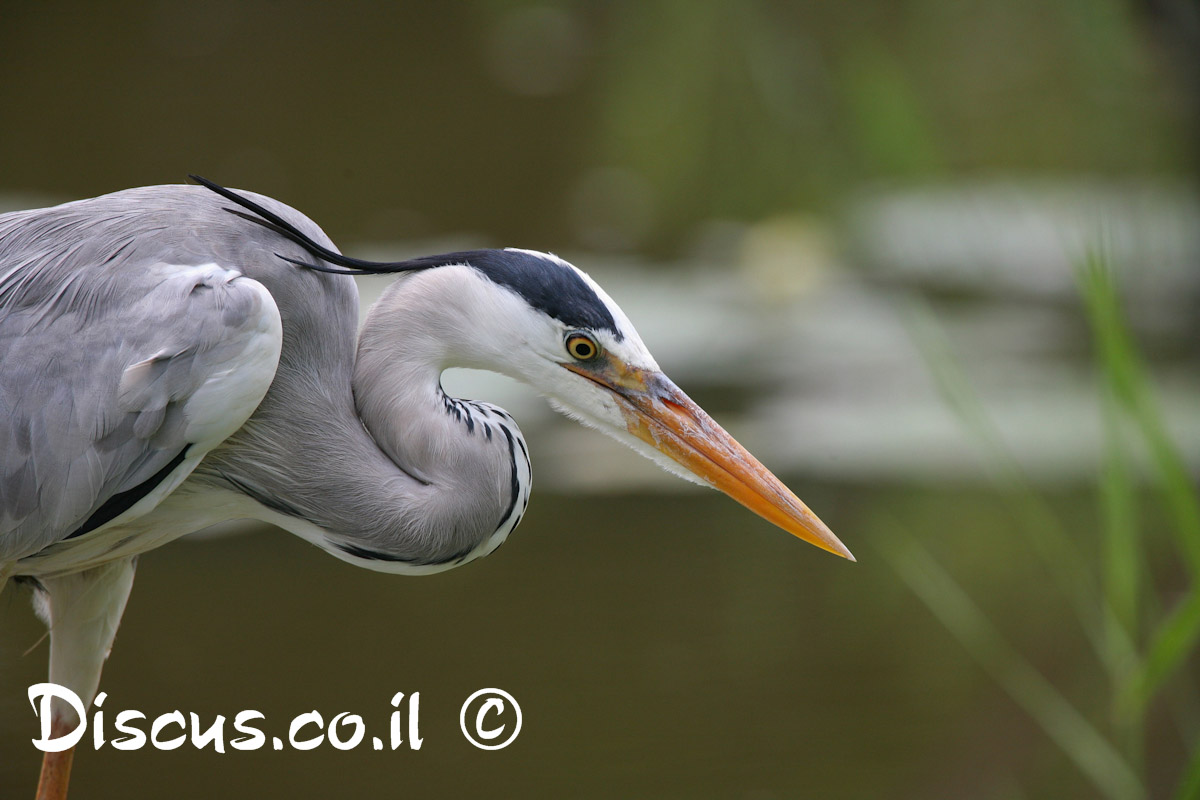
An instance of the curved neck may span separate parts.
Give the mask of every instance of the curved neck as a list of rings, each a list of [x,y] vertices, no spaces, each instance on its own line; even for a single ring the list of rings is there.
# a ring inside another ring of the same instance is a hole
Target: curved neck
[[[445,368],[457,365],[442,336],[430,334],[430,326],[422,324],[421,315],[411,313],[402,290],[390,294],[373,308],[361,333],[352,384],[358,418],[390,461],[420,486],[412,499],[428,534],[461,547],[482,545],[487,538],[503,530],[504,535],[515,526],[528,492],[530,462],[518,427],[505,411],[489,404],[449,397],[441,388],[440,375]]]
[[[454,310],[407,295],[402,277],[371,310],[359,339],[352,377],[341,370],[338,386],[314,385],[314,364],[282,364],[269,393],[246,426],[204,460],[203,472],[257,501],[254,514],[312,541],[341,559],[379,571],[420,573],[440,571],[492,552],[516,525],[528,499],[530,474],[527,450],[515,422],[506,412],[487,404],[448,398],[440,388],[440,373],[454,361],[442,332],[461,321],[446,318]]]

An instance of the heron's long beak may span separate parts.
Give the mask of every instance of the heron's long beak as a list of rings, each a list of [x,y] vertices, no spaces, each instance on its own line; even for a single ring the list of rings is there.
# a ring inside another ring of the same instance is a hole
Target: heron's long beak
[[[854,556],[816,515],[779,480],[662,373],[626,367],[614,359],[594,365],[564,364],[566,368],[603,386],[614,394],[623,413],[629,432],[651,445],[715,488],[720,490],[760,516],[801,539],[854,562]]]

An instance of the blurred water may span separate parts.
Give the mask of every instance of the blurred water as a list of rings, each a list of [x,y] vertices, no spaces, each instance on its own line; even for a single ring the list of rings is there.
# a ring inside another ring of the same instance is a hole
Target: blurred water
[[[671,478],[615,443],[558,417],[526,387],[492,376],[455,371],[446,388],[510,408],[531,442],[536,487],[528,514],[507,545],[484,562],[427,579],[395,578],[354,569],[279,531],[242,526],[147,553],[103,682],[107,711],[196,712],[204,720],[259,708],[276,735],[296,713],[356,711],[378,735],[396,691],[422,692],[422,751],[290,752],[80,751],[73,797],[366,796],[972,798],[1089,797],[1096,793],[887,568],[878,550],[900,531],[918,537],[1021,651],[1100,728],[1110,719],[1106,685],[1046,567],[1021,534],[1019,499],[986,489],[989,468],[938,396],[927,365],[930,322],[955,354],[1013,456],[1045,493],[1088,568],[1099,562],[1094,481],[1100,439],[1089,347],[1070,268],[1084,247],[1104,247],[1117,266],[1139,343],[1148,350],[1169,429],[1194,471],[1200,468],[1200,391],[1196,354],[1200,211],[1184,176],[1195,169],[1194,101],[1149,21],[1177,4],[910,3],[500,4],[189,4],[149,0],[100,5],[58,0],[0,10],[0,210],[37,206],[136,185],[179,181],[189,172],[278,197],[311,214],[348,253],[380,259],[497,244],[557,250],[597,278],[624,307],[667,372],[802,496],[860,557],[852,566],[789,538],[726,499]],[[43,629],[11,586],[0,599],[0,798],[31,796],[39,760],[25,688],[45,677]],[[509,690],[524,706],[524,732],[513,746],[491,754],[470,748],[457,729],[458,703],[487,685]],[[1152,503],[1142,505],[1149,562],[1171,604],[1183,585]],[[1150,730],[1150,787],[1164,797],[1184,758],[1176,735],[1159,723]],[[1177,24],[1178,59],[1195,59],[1186,24]],[[361,281],[368,301],[383,284]]]
[[[302,798],[344,793],[518,793],[535,782],[538,794],[700,796],[714,789],[748,797],[858,797],[892,795],[903,785],[916,797],[969,785],[983,748],[1005,746],[1007,760],[1071,784],[1071,771],[1039,764],[1036,750],[998,740],[1026,737],[1020,716],[962,656],[883,566],[872,544],[896,524],[915,530],[984,592],[1015,599],[995,608],[1018,635],[1049,651],[1048,666],[1076,673],[1064,610],[1006,530],[1005,498],[976,489],[986,468],[937,397],[904,319],[906,297],[892,282],[830,275],[790,297],[770,296],[735,266],[721,271],[698,264],[682,282],[670,273],[576,255],[626,308],[665,368],[796,490],[854,549],[863,563],[851,566],[792,540],[723,498],[669,477],[617,444],[555,415],[525,386],[476,372],[448,375],[447,389],[503,403],[516,414],[532,445],[536,497],[514,540],[484,563],[426,579],[384,577],[348,567],[279,531],[237,526],[240,535],[182,541],[142,557],[135,591],[104,680],[110,713],[133,707],[153,716],[178,708],[208,720],[252,707],[266,713],[268,733],[283,733],[289,718],[311,709],[362,714],[372,732],[385,731],[392,693],[421,691],[425,747],[419,752],[229,752],[82,752],[75,767],[88,796],[125,796],[122,782],[135,780],[144,796],[206,797],[229,786]],[[1033,309],[997,298],[945,318],[950,337],[972,354],[971,370],[1016,456],[1035,474],[1078,485],[1095,465],[1098,427],[1083,355],[1066,345],[1076,323],[1067,309]],[[525,709],[525,729],[517,744],[495,754],[471,750],[456,728],[457,705],[474,690],[494,685],[513,693]],[[0,599],[0,667],[10,688],[42,680],[46,646],[21,655],[42,633],[19,591]],[[22,690],[0,697],[0,783],[19,797],[31,791],[38,755],[28,743],[35,725]],[[1166,385],[1164,397],[1182,442],[1200,443],[1192,381]],[[1065,514],[1086,521],[1088,500],[1064,495]],[[387,281],[363,279],[364,308]],[[1038,625],[1024,618],[1036,606]]]
[[[992,593],[1024,597],[1022,606],[1003,609],[1006,625],[1036,606],[1038,623],[1020,622],[1019,639],[1059,653],[1048,664],[1074,674],[1063,612],[1044,580],[1019,568],[1020,547],[996,524],[977,517],[1002,508],[1001,498],[866,492],[798,482],[801,493],[858,552],[859,566],[826,556],[757,521],[714,492],[692,496],[609,494],[602,498],[538,491],[517,534],[493,556],[469,567],[425,579],[385,576],[354,569],[279,531],[173,544],[140,559],[138,581],[104,678],[109,716],[130,707],[155,717],[177,708],[208,721],[252,707],[266,714],[265,732],[285,737],[290,717],[318,708],[327,720],[342,710],[362,714],[371,735],[385,735],[392,694],[421,691],[422,750],[278,752],[88,751],[76,756],[76,789],[87,797],[163,796],[185,799],[262,793],[298,798],[405,793],[449,797],[483,793],[520,796],[797,797],[954,796],[980,774],[996,773],[980,753],[993,748],[1006,752],[1006,762],[1074,787],[1071,771],[1043,764],[1036,747],[1013,744],[1029,737],[1024,720],[919,607],[875,555],[867,534],[879,509],[931,533],[930,543]],[[36,726],[22,688],[44,678],[45,645],[21,655],[42,633],[20,593],[0,599],[0,667],[11,690],[0,699],[0,782],[7,798],[31,795],[40,756],[29,743]],[[474,690],[492,686],[510,691],[523,706],[524,732],[510,748],[492,754],[471,749],[457,729],[458,705]]]
[[[863,561],[851,566],[790,539],[723,498],[672,478],[614,442],[555,415],[528,387],[484,373],[453,371],[444,382],[449,391],[499,402],[515,413],[532,446],[536,499],[512,542],[481,564],[422,580],[375,575],[349,567],[278,531],[240,524],[147,554],[104,681],[110,715],[132,707],[154,716],[177,708],[209,720],[250,707],[265,712],[267,734],[286,734],[286,720],[305,711],[360,713],[373,736],[386,730],[390,696],[398,691],[422,693],[422,751],[211,752],[81,752],[75,769],[86,797],[125,796],[131,780],[143,796],[208,797],[235,784],[243,791],[315,798],[338,794],[525,792],[583,797],[651,796],[842,797],[956,795],[983,766],[980,753],[1003,746],[1006,765],[1071,785],[1078,777],[1012,741],[1030,737],[1028,725],[907,595],[873,550],[897,526],[917,532],[982,595],[1008,598],[991,610],[1052,669],[1073,677],[1082,669],[1063,606],[1010,534],[1005,497],[978,490],[989,468],[936,393],[913,332],[914,308],[939,319],[1016,459],[1044,485],[1083,486],[1097,465],[1101,431],[1074,304],[1013,302],[1009,289],[974,275],[966,304],[960,277],[953,302],[940,301],[942,269],[925,276],[864,255],[875,271],[849,272],[811,261],[808,280],[780,287],[762,263],[773,257],[802,261],[812,224],[739,234],[755,244],[756,261],[652,267],[634,260],[570,253],[622,303],[665,369],[803,496]],[[0,697],[0,784],[23,797],[35,778],[34,721],[22,689],[44,676],[46,646],[21,654],[42,635],[21,591],[0,598],[0,669],[10,690]],[[475,752],[456,729],[458,706],[473,690],[495,685],[515,694],[525,713],[520,741],[500,753]],[[1200,391],[1189,359],[1160,363],[1163,405],[1185,455],[1200,455]],[[452,241],[350,247],[351,252],[381,258],[456,248]],[[1180,330],[1183,300],[1160,306],[1150,333]],[[1064,513],[1090,527],[1087,496],[1063,495]],[[388,280],[360,278],[364,311]],[[920,262],[912,242],[886,252]]]
[[[284,734],[287,720],[307,710],[360,713],[373,733],[385,731],[392,693],[421,691],[425,747],[419,752],[229,752],[82,752],[76,767],[87,796],[126,796],[121,782],[135,781],[144,796],[207,797],[229,785],[298,798],[411,791],[449,796],[487,791],[518,794],[533,781],[542,795],[698,797],[712,790],[747,797],[893,797],[901,785],[916,797],[967,786],[985,748],[1004,746],[1006,762],[1071,783],[1070,770],[1040,764],[1034,748],[1013,747],[1026,723],[936,628],[881,564],[872,543],[895,525],[917,531],[977,587],[1010,599],[993,609],[1055,668],[1075,675],[1079,654],[1055,639],[1069,628],[1061,604],[1035,573],[1023,571],[1021,546],[1005,531],[1005,498],[977,490],[988,468],[937,395],[913,331],[912,309],[934,309],[1019,463],[1042,482],[1083,485],[1094,472],[1100,442],[1094,390],[1073,304],[1012,302],[1007,288],[972,277],[972,302],[936,306],[943,270],[915,275],[878,257],[873,272],[850,273],[817,263],[801,284],[779,288],[761,260],[802,258],[803,247],[776,229],[755,245],[758,270],[736,259],[655,269],[632,260],[570,253],[621,302],[666,370],[795,489],[858,552],[859,566],[829,558],[777,532],[725,499],[672,478],[619,445],[556,415],[528,387],[486,373],[451,371],[447,390],[498,402],[515,413],[530,442],[535,472],[535,501],[512,542],[483,564],[422,580],[375,575],[348,567],[281,532],[254,526],[222,526],[238,536],[198,536],[142,557],[135,591],[104,680],[110,714],[133,707],[153,716],[178,708],[208,720],[252,707],[267,714],[266,732]],[[456,728],[458,702],[492,684],[512,692],[525,709],[525,729],[518,743],[497,754],[472,750]],[[42,633],[19,591],[0,599],[0,670],[16,689],[43,679],[46,646],[21,655]],[[31,791],[39,756],[28,742],[35,726],[22,690],[0,697],[0,784],[20,797]],[[1185,454],[1200,454],[1197,375],[1186,360],[1163,364],[1162,401]],[[455,242],[348,247],[378,259],[456,248]],[[1178,304],[1163,306],[1155,330],[1178,330]],[[364,311],[388,279],[360,279]],[[1086,520],[1086,498],[1067,496],[1066,514]],[[897,242],[891,258],[916,246]],[[1023,618],[1035,606],[1039,624]]]

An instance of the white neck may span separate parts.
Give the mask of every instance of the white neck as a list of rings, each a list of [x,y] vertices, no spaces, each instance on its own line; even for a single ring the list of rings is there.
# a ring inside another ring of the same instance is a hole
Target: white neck
[[[427,281],[421,290],[402,276],[371,309],[359,339],[352,378],[337,391],[314,390],[311,365],[281,371],[251,422],[207,458],[201,468],[258,501],[256,515],[312,541],[339,558],[373,570],[419,574],[444,570],[491,552],[517,524],[530,494],[530,472],[527,450],[517,425],[506,412],[488,404],[449,398],[440,390],[440,373],[449,366],[479,366],[469,358],[456,357],[451,331],[472,329],[465,310],[452,299],[429,298]]]
[[[491,536],[512,513],[514,505],[523,506],[528,490],[528,459],[524,441],[514,420],[503,410],[486,403],[448,397],[441,388],[440,377],[445,368],[463,365],[464,359],[456,358],[442,320],[429,319],[454,312],[453,307],[431,315],[429,297],[406,292],[403,280],[374,306],[369,314],[360,337],[353,381],[354,397],[358,415],[383,452],[402,471],[425,486],[418,494],[423,518],[443,536],[453,532],[470,542]],[[452,327],[470,327],[455,320]]]

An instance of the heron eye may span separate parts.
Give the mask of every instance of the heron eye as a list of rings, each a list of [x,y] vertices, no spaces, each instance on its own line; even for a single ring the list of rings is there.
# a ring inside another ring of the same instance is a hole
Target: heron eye
[[[589,361],[594,359],[600,354],[600,348],[596,341],[586,334],[576,332],[569,335],[566,340],[566,347],[569,354],[574,358],[580,361]]]

